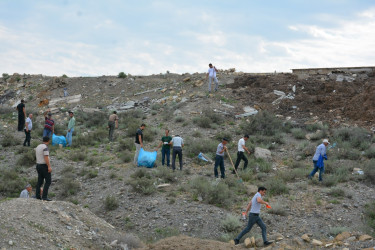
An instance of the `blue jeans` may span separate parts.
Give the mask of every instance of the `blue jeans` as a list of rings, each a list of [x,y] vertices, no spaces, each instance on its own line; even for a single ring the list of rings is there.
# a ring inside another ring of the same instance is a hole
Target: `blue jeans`
[[[309,174],[309,177],[312,178],[319,169],[319,181],[322,181],[322,176],[324,173],[324,166],[320,168],[317,165],[317,161],[313,161],[314,167],[313,171]]]
[[[182,158],[182,148],[180,147],[173,147],[172,160],[172,169],[175,170],[175,164],[176,156],[178,155],[179,158],[180,170],[182,170],[183,163]]]
[[[215,92],[218,88],[218,81],[216,77],[209,77],[208,90],[210,93],[211,91],[211,82],[214,81],[215,85]]]
[[[48,129],[44,128],[43,133],[43,137],[48,136],[51,140],[52,138],[52,131]]]
[[[219,155],[216,155],[215,160],[214,173],[216,178],[218,178],[218,169],[217,171],[218,166],[220,166],[221,178],[225,178],[225,172],[224,161],[224,157]]]
[[[267,241],[266,229],[266,225],[263,222],[261,218],[260,219],[259,214],[257,214],[249,213],[249,218],[247,227],[234,239],[239,241],[245,234],[249,232],[255,223],[261,228],[262,232],[263,243]]]
[[[74,128],[70,129],[70,133],[69,130],[66,135],[66,140],[68,145],[71,146],[72,146],[72,135],[74,131]]]
[[[171,166],[170,165],[170,148],[162,148],[162,164],[164,167],[165,159],[165,155],[167,159],[167,167]]]

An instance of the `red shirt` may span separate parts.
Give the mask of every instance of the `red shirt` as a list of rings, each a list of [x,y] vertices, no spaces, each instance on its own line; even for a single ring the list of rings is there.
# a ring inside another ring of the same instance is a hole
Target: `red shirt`
[[[48,130],[52,131],[52,128],[54,124],[54,121],[53,120],[46,117],[45,118],[45,123],[44,128],[48,129]]]

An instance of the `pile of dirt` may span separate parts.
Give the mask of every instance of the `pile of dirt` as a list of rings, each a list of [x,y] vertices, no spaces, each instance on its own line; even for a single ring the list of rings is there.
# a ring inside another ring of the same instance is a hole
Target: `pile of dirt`
[[[95,249],[102,249],[106,248],[121,249],[126,245],[129,247],[141,247],[142,243],[134,236],[127,235],[120,232],[116,228],[86,209],[68,202],[61,201],[43,202],[39,200],[30,198],[26,199],[19,198],[5,201],[0,203],[0,249],[86,249],[90,248]]]
[[[361,126],[370,127],[374,121],[375,107],[375,100],[373,97],[375,93],[375,79],[372,75],[364,80],[354,78],[354,81],[339,81],[334,77],[323,76],[319,75],[310,76],[306,79],[299,80],[297,76],[292,74],[257,75],[249,74],[245,74],[236,78],[233,84],[229,85],[237,100],[240,100],[249,105],[256,105],[262,109],[268,110],[283,115],[292,117],[297,120],[304,121],[315,118],[328,123],[331,125],[337,126],[344,122],[347,123],[356,123]],[[284,92],[286,97],[279,102],[275,101],[281,96],[277,92]]]

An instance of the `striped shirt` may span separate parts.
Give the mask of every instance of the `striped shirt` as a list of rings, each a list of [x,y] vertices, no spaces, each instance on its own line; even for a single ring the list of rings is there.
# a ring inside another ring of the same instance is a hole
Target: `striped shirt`
[[[48,129],[48,130],[52,131],[52,128],[54,124],[54,121],[53,120],[46,117],[45,118],[45,123],[44,128]]]

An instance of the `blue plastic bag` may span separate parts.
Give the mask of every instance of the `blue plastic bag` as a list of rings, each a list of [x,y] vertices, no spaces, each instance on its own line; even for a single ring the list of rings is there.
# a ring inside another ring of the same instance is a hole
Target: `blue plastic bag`
[[[139,153],[138,160],[138,166],[144,166],[148,168],[153,168],[157,157],[157,151],[151,152],[146,151],[142,148],[141,148]]]
[[[56,136],[54,133],[52,136],[52,145],[57,145],[62,144],[64,148],[65,146],[66,148],[67,141],[66,143],[66,138],[63,136]]]

